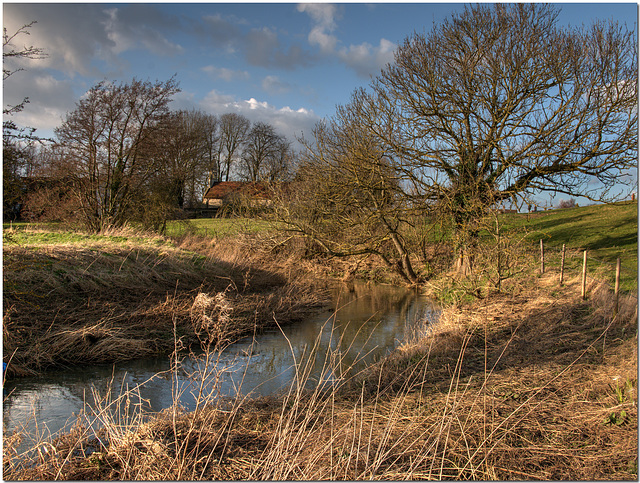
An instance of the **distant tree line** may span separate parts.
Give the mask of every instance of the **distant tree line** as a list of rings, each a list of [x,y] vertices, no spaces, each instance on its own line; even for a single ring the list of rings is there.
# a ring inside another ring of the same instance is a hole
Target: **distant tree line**
[[[32,219],[75,220],[96,231],[119,226],[131,221],[141,222],[156,230],[162,228],[167,219],[180,217],[182,210],[199,206],[205,191],[213,182],[233,179],[257,182],[272,182],[290,179],[295,166],[295,155],[290,142],[270,125],[262,122],[251,123],[246,117],[232,112],[217,116],[197,110],[170,111],[169,104],[173,95],[180,91],[175,78],[164,82],[134,81],[126,83],[101,82],[88,91],[55,131],[55,140],[40,146],[31,145],[20,150],[20,163],[13,163],[16,184],[23,177],[31,177],[31,183],[20,188],[30,193],[22,198],[22,214]],[[5,156],[10,152],[11,146],[21,146],[20,140],[10,141],[5,134]],[[13,203],[5,203],[5,211],[12,210],[21,194],[18,188]]]

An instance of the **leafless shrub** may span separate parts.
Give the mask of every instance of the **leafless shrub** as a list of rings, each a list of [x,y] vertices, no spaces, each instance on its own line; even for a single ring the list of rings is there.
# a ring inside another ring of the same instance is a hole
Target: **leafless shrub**
[[[559,210],[560,209],[566,209],[575,207],[576,205],[575,199],[572,198],[568,200],[561,199],[558,205]]]

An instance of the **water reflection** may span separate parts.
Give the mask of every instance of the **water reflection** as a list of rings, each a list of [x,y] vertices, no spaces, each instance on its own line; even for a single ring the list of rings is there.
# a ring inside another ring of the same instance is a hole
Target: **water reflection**
[[[356,284],[349,287],[342,286],[335,289],[333,309],[317,315],[301,323],[268,331],[254,338],[246,338],[230,346],[221,353],[209,354],[213,359],[185,358],[173,370],[168,357],[148,358],[115,365],[84,366],[34,377],[7,382],[4,388],[3,421],[5,434],[19,427],[35,438],[38,434],[55,433],[74,422],[85,406],[96,407],[95,395],[116,397],[126,391],[131,391],[131,403],[147,411],[159,411],[169,407],[177,400],[187,411],[194,408],[199,394],[211,392],[215,395],[266,395],[285,390],[304,373],[310,377],[302,382],[309,387],[321,380],[330,382],[362,368],[391,351],[418,327],[431,320],[435,314],[428,299],[411,290],[390,286]],[[22,447],[28,447],[30,442],[23,442]]]

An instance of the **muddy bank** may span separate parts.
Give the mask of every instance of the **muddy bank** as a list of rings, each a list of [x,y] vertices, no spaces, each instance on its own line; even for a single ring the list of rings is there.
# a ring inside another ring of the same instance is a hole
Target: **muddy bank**
[[[54,367],[85,363],[113,362],[168,352],[202,342],[222,343],[273,325],[275,319],[283,325],[300,319],[330,302],[326,284],[299,267],[294,270],[277,257],[253,257],[235,247],[225,259],[223,251],[206,239],[188,241],[182,240],[182,247],[156,243],[94,241],[89,244],[19,245],[5,243],[3,255],[3,351],[9,377],[34,374]]]

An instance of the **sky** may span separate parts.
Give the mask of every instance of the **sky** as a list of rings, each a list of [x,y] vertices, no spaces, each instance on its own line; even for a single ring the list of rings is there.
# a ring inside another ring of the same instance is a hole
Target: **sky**
[[[31,103],[13,119],[20,125],[37,128],[37,134],[49,138],[88,89],[102,80],[127,82],[133,79],[165,81],[175,75],[181,89],[171,104],[172,109],[197,109],[217,115],[236,111],[253,121],[269,122],[292,142],[296,136],[308,135],[316,122],[335,113],[336,105],[347,103],[353,90],[368,84],[393,57],[394,49],[413,32],[428,33],[434,25],[464,8],[464,3],[348,3],[341,4],[257,3],[84,3],[22,3],[4,2],[3,7],[3,26],[9,34],[32,21],[38,22],[29,29],[30,35],[16,38],[16,46],[30,45],[43,48],[48,56],[44,59],[28,60],[10,67],[24,67],[3,82],[3,106],[16,105],[27,95]],[[561,9],[559,20],[560,25],[588,25],[597,20],[613,19],[636,29],[637,3],[556,3]]]

